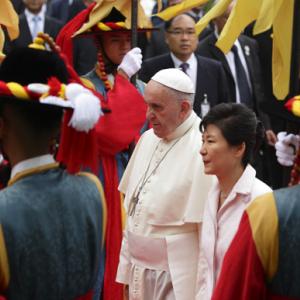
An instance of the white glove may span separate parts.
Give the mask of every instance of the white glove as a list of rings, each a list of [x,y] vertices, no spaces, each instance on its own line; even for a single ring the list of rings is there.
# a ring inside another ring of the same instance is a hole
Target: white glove
[[[279,132],[277,136],[278,141],[275,144],[276,153],[277,159],[280,164],[284,166],[288,166],[288,167],[293,165],[297,152],[299,148],[300,141],[300,137],[299,135],[291,134],[287,134],[287,132]]]
[[[142,58],[141,49],[137,47],[136,47],[127,52],[123,59],[121,63],[118,67],[118,70],[121,69],[126,73],[129,78],[130,78],[140,70],[142,63]]]

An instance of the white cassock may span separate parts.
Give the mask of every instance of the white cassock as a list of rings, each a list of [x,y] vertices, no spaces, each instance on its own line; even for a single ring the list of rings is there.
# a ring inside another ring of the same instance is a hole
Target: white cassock
[[[159,300],[187,300],[194,299],[197,270],[197,261],[199,253],[199,231],[202,218],[204,205],[211,183],[211,177],[204,174],[202,158],[199,153],[202,141],[199,129],[200,120],[193,111],[190,116],[170,135],[165,139],[158,138],[151,129],[144,133],[137,145],[119,186],[119,190],[125,194],[124,204],[128,217],[121,250],[119,266],[116,280],[121,283],[129,284],[130,299],[148,300],[152,299]],[[128,215],[132,207],[130,203],[140,189],[139,198],[133,215]]]

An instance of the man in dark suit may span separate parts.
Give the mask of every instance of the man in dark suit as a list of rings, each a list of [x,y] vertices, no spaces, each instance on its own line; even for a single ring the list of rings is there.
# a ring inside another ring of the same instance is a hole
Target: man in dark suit
[[[244,35],[240,35],[239,39],[235,43],[238,50],[238,54],[241,60],[249,81],[248,83],[253,95],[253,103],[248,105],[253,105],[252,109],[258,105],[256,99],[263,99],[264,95],[263,87],[260,80],[261,76],[258,58],[257,54],[258,50],[256,42],[252,39]],[[219,61],[223,65],[228,83],[229,93],[229,97],[232,102],[243,102],[239,93],[238,84],[236,84],[236,73],[234,70],[235,66],[234,61],[234,55],[233,51],[229,51],[229,59],[228,54],[226,55],[217,47],[215,45],[217,38],[216,34],[212,33],[203,40],[202,41],[199,46],[199,55]]]
[[[24,10],[24,4],[22,0],[11,0],[12,3],[16,12],[18,13],[16,14],[21,14]]]
[[[23,0],[11,0],[12,3],[16,12],[18,13],[16,14],[20,14],[24,12],[25,6]],[[47,8],[52,4],[50,3],[54,0],[48,0],[47,3]]]
[[[164,54],[169,52],[169,48],[165,41],[165,35],[166,33],[165,24],[164,22],[155,28],[158,30],[153,31],[151,34],[150,40],[145,50],[145,57],[146,59],[154,57],[159,55]],[[208,27],[203,30],[199,37],[199,41],[200,41],[210,34],[213,30],[210,24]],[[195,51],[196,55],[197,53],[197,48]]]
[[[85,2],[88,4],[93,2],[94,1],[72,0],[52,0],[51,4],[49,7],[49,16],[50,16],[59,20],[60,21],[64,24],[68,22],[70,20],[81,11],[86,8],[86,6]]]
[[[28,46],[33,40],[36,36],[38,32],[43,32],[48,33],[51,37],[55,39],[63,24],[57,20],[46,15],[46,0],[23,0],[25,7],[24,13],[21,14],[19,20],[20,35],[17,39],[13,41],[8,43],[5,48],[6,52],[9,52],[11,48]]]
[[[144,56],[146,59],[163,54],[167,53],[169,52],[169,48],[165,40],[166,23],[168,27],[168,21],[167,23],[163,20],[155,15],[157,12],[157,6],[152,9],[156,9],[156,11],[152,12],[151,20],[153,25],[157,30],[153,31],[151,34],[150,40],[145,50]],[[198,7],[185,13],[189,15],[197,22],[203,14],[203,10]],[[204,38],[214,30],[210,23],[202,32],[199,36],[199,40]],[[183,1],[181,0],[167,0],[163,9],[166,9],[167,7],[175,5]],[[197,53],[197,49],[195,52]]]
[[[226,76],[229,92],[229,99],[233,102],[243,103],[254,110],[266,129],[266,136],[268,144],[274,145],[276,141],[276,136],[271,128],[269,116],[262,111],[260,107],[261,103],[265,100],[266,95],[261,72],[261,68],[258,54],[259,50],[256,41],[244,35],[240,35],[234,44],[231,51],[225,55],[220,49],[215,46],[216,41],[226,22],[235,3],[234,0],[223,15],[214,20],[216,31],[208,36],[200,42],[198,49],[199,55],[221,62],[224,68]],[[256,168],[258,172],[258,177],[270,184],[269,175],[266,169],[262,164],[266,162],[266,159],[255,161],[262,166]]]
[[[195,30],[195,21],[190,15],[182,14],[169,21],[166,25],[166,41],[170,49],[170,52],[144,61],[142,67],[140,74],[140,78],[147,83],[155,73],[162,69],[168,68],[181,67],[185,73],[189,75],[195,85],[196,91],[194,105],[194,111],[201,116],[204,111],[201,111],[201,105],[203,110],[204,99],[207,99],[210,107],[219,103],[228,101],[228,96],[225,75],[221,64],[214,61],[213,60],[200,57],[194,54],[198,44],[198,39]]]

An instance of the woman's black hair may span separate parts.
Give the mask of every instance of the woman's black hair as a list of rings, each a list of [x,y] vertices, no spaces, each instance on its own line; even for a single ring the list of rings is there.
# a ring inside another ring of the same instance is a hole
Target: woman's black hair
[[[245,143],[245,152],[242,161],[244,168],[250,162],[252,162],[254,156],[258,150],[265,136],[265,131],[262,123],[256,117],[255,113],[244,105],[235,103],[221,103],[211,108],[209,112],[205,115],[200,124],[200,132],[204,132],[208,125],[214,125],[219,128],[222,134],[230,146],[236,146]]]

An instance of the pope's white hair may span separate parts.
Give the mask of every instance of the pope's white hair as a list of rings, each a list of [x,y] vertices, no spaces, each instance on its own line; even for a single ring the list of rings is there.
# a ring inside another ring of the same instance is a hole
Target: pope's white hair
[[[164,85],[159,83],[165,90],[170,98],[176,100],[180,101],[184,101],[185,100],[190,102],[191,106],[193,106],[194,100],[194,93],[188,93],[182,92],[166,86]]]

